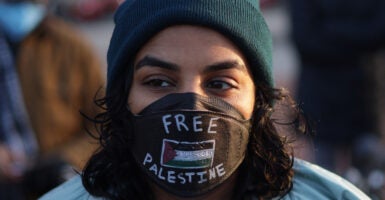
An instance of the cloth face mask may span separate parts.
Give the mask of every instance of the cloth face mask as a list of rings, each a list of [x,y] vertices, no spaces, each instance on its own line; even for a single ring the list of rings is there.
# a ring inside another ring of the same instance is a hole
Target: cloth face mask
[[[202,195],[217,187],[233,174],[244,159],[248,141],[250,124],[249,120],[245,120],[239,111],[223,100],[213,97],[205,97],[192,93],[185,93],[181,94],[171,94],[164,97],[151,104],[138,114],[132,116],[134,124],[134,143],[132,147],[132,153],[138,164],[151,180],[165,190],[178,196],[189,197]]]
[[[26,37],[29,33],[35,29],[42,20],[46,14],[46,9],[43,5],[35,3],[28,2],[14,3],[4,3],[0,2],[0,26],[7,36],[13,42],[19,42]]]

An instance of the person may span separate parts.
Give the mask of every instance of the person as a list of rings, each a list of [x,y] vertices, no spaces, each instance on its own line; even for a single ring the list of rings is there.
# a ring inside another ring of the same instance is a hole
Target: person
[[[302,0],[288,0],[291,15],[292,31],[292,38],[298,51],[301,65],[298,86],[298,100],[303,103],[303,109],[317,124],[316,136],[314,140],[316,150],[315,163],[344,176],[351,166],[357,167],[365,173],[369,167],[368,163],[359,158],[367,159],[368,155],[362,152],[358,152],[364,141],[374,137],[378,141],[382,139],[376,128],[376,113],[378,108],[373,109],[375,101],[373,86],[370,82],[376,77],[367,72],[376,69],[368,64],[368,58],[383,48],[385,43],[385,2],[380,0],[360,1],[333,0],[329,1],[319,0],[312,1]],[[370,145],[374,147],[379,145]]]
[[[95,93],[103,83],[100,63],[90,46],[84,39],[79,32],[66,22],[56,17],[48,11],[46,5],[38,2],[21,0],[19,1],[1,1],[0,5],[1,61],[0,87],[3,94],[0,99],[0,199],[35,199],[72,176],[81,169],[96,147],[89,138],[85,128],[91,129],[93,124],[81,117],[79,111],[92,116],[98,112],[96,106],[92,106],[92,99]]]
[[[115,13],[115,26],[108,52],[107,84],[105,97],[95,102],[106,110],[93,120],[99,125],[99,134],[100,147],[90,159],[81,174],[46,194],[40,199],[278,199],[369,199],[366,195],[345,180],[319,167],[292,157],[284,138],[280,137],[275,126],[281,120],[271,118],[274,106],[282,100],[289,100],[287,95],[278,89],[274,89],[271,65],[272,53],[271,36],[259,8],[259,1],[239,0],[219,0],[197,1],[175,0],[140,0],[123,2]],[[299,114],[296,120],[286,125],[302,129],[305,122]]]

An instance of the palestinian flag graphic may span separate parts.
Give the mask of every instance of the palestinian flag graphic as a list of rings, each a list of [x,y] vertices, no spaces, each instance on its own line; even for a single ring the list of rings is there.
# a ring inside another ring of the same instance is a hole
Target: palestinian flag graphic
[[[161,165],[168,167],[184,169],[197,169],[202,168],[211,167],[213,162],[215,145],[215,141],[211,140],[199,142],[180,142],[172,140],[163,139],[163,143],[161,159]]]

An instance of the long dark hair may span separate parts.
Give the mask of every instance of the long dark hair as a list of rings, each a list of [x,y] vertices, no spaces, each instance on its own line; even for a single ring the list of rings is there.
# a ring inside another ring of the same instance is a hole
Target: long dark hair
[[[133,136],[131,131],[132,125],[128,117],[127,102],[128,92],[127,87],[122,78],[116,82],[116,86],[102,99],[94,101],[105,111],[97,115],[93,120],[98,128],[100,135],[96,136],[99,139],[100,147],[90,159],[85,168],[82,175],[82,181],[85,188],[91,195],[103,197],[110,199],[154,199],[153,195],[145,176],[140,170],[130,153],[130,147],[133,141]],[[249,142],[245,160],[243,164],[253,175],[251,182],[246,193],[263,198],[272,197],[283,194],[291,189],[293,173],[292,169],[293,161],[292,149],[288,148],[288,141],[281,135],[277,132],[277,125],[286,125],[296,131],[304,128],[305,121],[303,119],[300,111],[294,102],[284,90],[258,85],[256,91],[256,102],[252,118],[253,125],[250,134]],[[275,107],[272,105],[284,105],[279,102],[288,102],[285,104],[291,111],[291,119],[283,122],[273,117]]]

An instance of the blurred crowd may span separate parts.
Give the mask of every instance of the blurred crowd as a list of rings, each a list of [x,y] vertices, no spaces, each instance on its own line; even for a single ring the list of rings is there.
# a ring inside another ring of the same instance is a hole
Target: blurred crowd
[[[103,87],[104,82],[101,76],[100,61],[84,36],[70,24],[68,20],[85,22],[110,19],[121,0],[0,0],[0,90],[2,94],[0,100],[0,199],[33,199],[67,179],[81,169],[94,147],[88,134],[93,131],[92,126],[82,115],[94,116],[97,112],[92,102],[98,90]],[[265,14],[276,9],[288,14],[288,37],[298,58],[298,73],[293,85],[288,86],[295,97],[308,117],[313,129],[308,136],[298,136],[306,148],[301,148],[297,151],[306,151],[307,159],[345,177],[359,187],[374,199],[385,199],[385,24],[385,1],[381,0],[260,0],[261,6]]]
[[[1,0],[0,5],[0,88],[2,94],[0,98],[0,199],[18,200],[35,199],[72,176],[82,169],[85,163],[96,147],[88,134],[93,132],[92,123],[81,115],[93,116],[98,113],[93,101],[96,93],[103,85],[100,61],[83,35],[69,23],[58,16],[50,10],[50,2],[35,0]]]
[[[112,14],[122,0],[50,0],[50,8],[58,15],[64,17],[68,19],[83,21],[99,20],[112,15]]]
[[[274,63],[278,86],[288,88],[293,95],[308,118],[311,129],[309,135],[303,136],[296,136],[295,152],[297,156],[315,163],[346,178],[367,193],[373,199],[385,199],[385,68],[385,1],[377,0],[364,1],[354,0],[316,0],[312,1],[304,0],[267,0],[260,3],[272,28],[272,33],[276,38],[274,46],[277,53],[282,53],[280,45],[290,45],[292,48],[284,48],[284,54],[292,58]],[[287,69],[283,65],[294,65],[289,69],[296,72],[294,76],[287,73]],[[290,78],[295,80],[280,80]]]
[[[302,139],[308,144],[303,145],[307,149],[299,148],[298,151],[306,151],[307,159],[348,179],[367,193],[374,199],[385,199],[385,131],[384,127],[385,95],[385,1],[379,0],[362,1],[358,0],[312,0],[282,0],[277,2],[271,7],[266,7],[264,11],[269,13],[269,9],[280,9],[285,12],[289,22],[287,38],[291,43],[296,56],[298,72],[291,91],[307,116],[312,128],[311,134]]]

